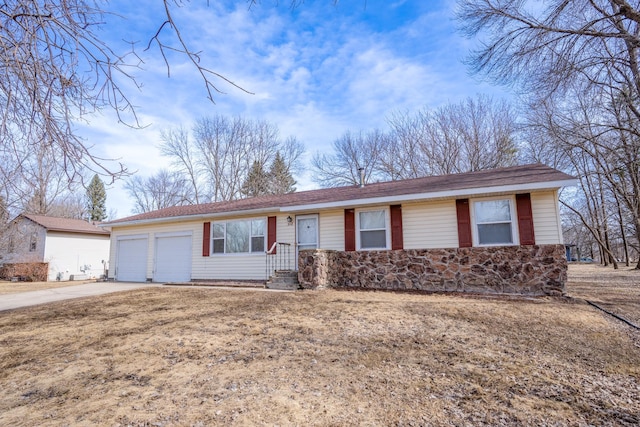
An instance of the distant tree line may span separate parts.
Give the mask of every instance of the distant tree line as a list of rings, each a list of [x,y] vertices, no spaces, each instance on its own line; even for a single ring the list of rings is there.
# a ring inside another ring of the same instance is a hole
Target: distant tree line
[[[514,165],[518,162],[517,113],[507,101],[496,101],[486,96],[477,96],[455,104],[449,104],[437,109],[423,109],[415,113],[405,112],[392,114],[387,120],[388,130],[348,131],[333,142],[333,153],[316,153],[312,160],[315,181],[322,186],[331,186],[359,184],[361,168],[364,172],[365,182],[388,181],[426,176],[476,171]]]

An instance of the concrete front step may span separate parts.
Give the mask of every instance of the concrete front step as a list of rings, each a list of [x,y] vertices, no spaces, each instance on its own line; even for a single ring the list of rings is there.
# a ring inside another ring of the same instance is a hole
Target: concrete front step
[[[267,281],[266,286],[268,289],[289,290],[295,290],[299,288],[298,276],[296,271],[281,270],[279,271],[275,271],[271,278]]]

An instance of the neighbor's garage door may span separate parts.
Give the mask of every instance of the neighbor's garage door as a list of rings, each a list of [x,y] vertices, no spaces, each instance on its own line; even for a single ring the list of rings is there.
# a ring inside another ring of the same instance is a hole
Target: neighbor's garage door
[[[147,257],[148,240],[145,236],[144,238],[132,238],[122,239],[117,241],[117,253],[116,280],[121,281],[142,282],[146,281]]]
[[[191,280],[192,241],[192,235],[174,235],[172,236],[160,236],[156,237],[156,243],[155,252],[156,256],[155,263],[154,282],[186,282]]]

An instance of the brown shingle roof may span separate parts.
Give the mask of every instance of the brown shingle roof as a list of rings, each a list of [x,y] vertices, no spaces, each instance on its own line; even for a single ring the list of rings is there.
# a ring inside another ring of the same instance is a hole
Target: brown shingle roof
[[[109,232],[91,223],[84,220],[47,216],[43,215],[23,214],[21,216],[26,218],[40,225],[50,231],[60,231],[84,234],[92,234],[109,235]]]
[[[273,195],[223,202],[171,207],[128,217],[109,222],[104,225],[135,221],[158,220],[166,218],[191,216],[272,208],[277,209],[297,206],[352,201],[367,199],[429,193],[447,192],[513,185],[544,183],[573,180],[574,177],[541,164],[528,165],[466,173],[426,177],[413,179],[368,184],[362,188],[356,185],[298,192],[282,195]]]

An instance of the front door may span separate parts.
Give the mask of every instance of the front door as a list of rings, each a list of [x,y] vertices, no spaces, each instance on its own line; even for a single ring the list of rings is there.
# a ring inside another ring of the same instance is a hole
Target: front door
[[[308,249],[317,249],[319,240],[318,229],[318,214],[312,215],[302,215],[296,217],[296,229],[297,243],[296,260],[298,257],[298,251]]]

